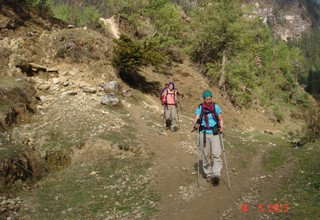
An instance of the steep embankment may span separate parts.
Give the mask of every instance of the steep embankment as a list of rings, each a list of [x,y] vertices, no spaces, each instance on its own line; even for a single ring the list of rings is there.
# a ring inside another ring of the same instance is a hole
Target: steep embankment
[[[4,27],[0,44],[9,51],[6,73],[14,79],[19,78],[33,82],[39,99],[30,123],[18,125],[15,130],[21,135],[21,152],[29,148],[33,149],[33,156],[40,160],[38,164],[31,163],[34,159],[26,153],[14,154],[13,158],[2,158],[2,176],[3,184],[1,210],[1,217],[15,217],[25,219],[77,219],[81,218],[94,219],[132,219],[151,218],[158,209],[155,219],[173,219],[248,218],[247,214],[239,215],[238,207],[242,202],[254,205],[258,202],[272,203],[275,189],[283,183],[281,177],[285,179],[291,169],[291,163],[284,165],[290,158],[291,150],[283,132],[284,128],[299,126],[289,118],[282,124],[276,122],[269,111],[258,106],[249,110],[236,110],[226,97],[221,96],[219,91],[208,84],[195,65],[186,58],[182,64],[174,63],[165,74],[158,73],[150,68],[143,69],[141,73],[145,80],[146,85],[155,83],[163,84],[169,80],[174,80],[178,88],[184,95],[179,106],[179,122],[180,130],[175,134],[162,129],[162,108],[157,97],[130,88],[118,78],[116,72],[111,65],[112,39],[106,34],[81,28],[69,29],[60,28],[47,30],[30,20],[13,30]],[[225,172],[220,187],[213,187],[200,177],[200,188],[197,187],[197,167],[198,155],[196,142],[198,134],[190,133],[192,128],[194,109],[201,101],[201,94],[204,89],[213,89],[217,103],[222,107],[226,126],[225,143],[232,189],[227,189]],[[111,92],[100,85],[111,80],[119,81],[120,87],[112,91],[121,100],[118,106],[101,106],[101,99]],[[282,149],[279,161],[275,162],[270,156],[275,148]],[[270,217],[271,213],[250,213],[252,219],[260,218],[262,214]],[[11,145],[1,143],[4,151],[11,149]],[[42,173],[39,177],[37,169],[42,162]],[[19,57],[20,65],[14,64],[15,57]],[[10,196],[14,197],[19,196],[19,200],[7,200]],[[278,171],[267,170],[271,166]],[[8,11],[1,16],[7,17]]]

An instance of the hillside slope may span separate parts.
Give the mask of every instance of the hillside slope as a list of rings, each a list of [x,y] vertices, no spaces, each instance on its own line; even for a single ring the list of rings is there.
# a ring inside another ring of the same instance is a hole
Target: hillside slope
[[[161,85],[170,80],[174,80],[178,89],[184,94],[179,107],[179,123],[180,129],[176,134],[162,129],[162,107],[157,96],[144,93],[130,87],[120,80],[111,64],[112,38],[103,33],[88,29],[78,28],[68,29],[61,26],[50,29],[44,27],[40,18],[36,21],[25,22],[14,30],[4,27],[1,33],[0,46],[8,49],[8,63],[4,76],[13,79],[19,79],[32,82],[37,92],[31,96],[38,99],[30,123],[16,124],[14,129],[8,128],[1,136],[1,152],[7,152],[1,162],[2,174],[1,218],[9,217],[23,219],[139,219],[143,218],[170,219],[246,219],[248,214],[239,215],[238,206],[243,203],[254,205],[258,202],[266,204],[272,203],[277,189],[285,182],[296,162],[293,156],[294,150],[286,139],[288,131],[294,131],[302,122],[287,116],[282,124],[277,122],[271,110],[256,106],[251,109],[243,110],[235,109],[229,100],[225,97],[202,76],[197,66],[185,57],[183,64],[174,63],[165,74],[156,72],[152,67],[142,69],[141,74],[147,83],[155,82]],[[231,190],[227,189],[225,172],[221,186],[213,188],[200,177],[200,188],[197,187],[197,133],[191,133],[195,108],[201,101],[201,94],[204,89],[213,89],[215,101],[222,107],[226,126],[225,139],[231,179]],[[119,82],[120,88],[112,91],[120,100],[119,106],[106,106],[101,104],[101,99],[111,92],[100,85],[113,80]],[[274,215],[257,211],[249,215],[253,219]],[[10,8],[0,14],[3,18],[13,19]],[[280,153],[276,161],[269,158],[275,150]],[[11,152],[13,145],[19,143],[18,150]],[[21,61],[17,64],[14,59]]]

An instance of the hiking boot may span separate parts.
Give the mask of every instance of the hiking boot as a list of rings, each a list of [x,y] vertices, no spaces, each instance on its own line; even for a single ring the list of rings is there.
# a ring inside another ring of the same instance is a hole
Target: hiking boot
[[[207,182],[212,182],[212,176],[207,176],[206,181]]]
[[[211,181],[213,185],[214,186],[218,186],[220,181],[220,177],[216,175],[212,177],[214,178],[211,179]]]
[[[174,132],[178,131],[178,127],[175,127],[171,128],[171,131]]]

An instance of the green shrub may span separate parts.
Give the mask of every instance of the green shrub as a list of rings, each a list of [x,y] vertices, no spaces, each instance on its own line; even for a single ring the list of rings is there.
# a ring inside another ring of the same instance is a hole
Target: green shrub
[[[115,40],[116,44],[113,53],[113,65],[121,71],[128,72],[138,72],[139,68],[145,64],[145,59],[142,46],[137,42],[132,40],[128,37],[123,35],[121,35],[119,40]]]
[[[298,87],[293,93],[292,96],[292,100],[293,104],[297,104],[300,105],[305,108],[310,108],[308,107],[312,106],[312,99],[311,95],[310,95],[303,89]]]
[[[26,2],[28,6],[35,8],[36,8],[40,11],[39,12],[43,14],[46,13],[46,14],[51,12],[51,9],[53,4],[53,0],[25,0],[25,2]]]
[[[308,116],[306,117],[309,131],[319,137],[320,137],[320,105],[318,104],[319,105],[315,105],[312,107],[310,106],[306,114]]]
[[[143,43],[143,51],[144,55],[147,65],[151,65],[157,67],[161,66],[163,63],[167,63],[168,61],[168,57],[162,49],[161,51],[161,46],[158,41],[156,41],[152,39],[146,39],[148,40],[143,40],[142,45]]]
[[[68,52],[66,48],[63,47],[58,49],[56,54],[55,57],[56,58],[60,58],[64,59],[66,57],[67,53]]]
[[[182,34],[185,30],[185,25],[183,24],[178,6],[174,4],[167,0],[162,0],[160,1],[150,1],[149,5],[146,8],[146,13],[151,19],[153,24],[156,28],[157,32],[154,38],[158,38],[160,48],[166,48],[170,47],[174,45],[177,46],[182,44],[183,39]]]
[[[68,5],[63,3],[64,4],[60,4],[56,6],[52,7],[53,13],[55,17],[65,22],[69,22],[70,20],[69,7]]]
[[[140,15],[144,15],[143,11],[147,2],[148,1],[140,0],[134,0],[136,1],[128,0],[120,0],[122,1],[116,0],[110,0],[106,2],[108,3],[107,4],[111,9],[112,13],[117,15],[125,19],[132,25],[136,28],[138,26],[140,22],[142,22]]]
[[[279,106],[275,104],[273,108],[273,112],[276,118],[279,123],[284,121],[285,117],[285,115]]]
[[[229,93],[231,100],[231,102],[236,106],[246,108],[250,107],[252,103],[252,96],[244,91],[245,92],[237,90],[234,90],[230,92]]]
[[[81,5],[73,4],[62,3],[58,4],[53,4],[51,8],[52,8],[53,14],[56,18],[60,19],[68,23],[74,24],[80,26],[85,26],[94,27],[98,25],[98,19],[103,16],[102,15],[101,11],[96,7],[91,5],[87,5],[83,7]]]
[[[209,62],[207,63],[206,63],[204,72],[206,76],[210,78],[216,83],[218,83],[220,75],[221,69],[221,64],[216,62]]]
[[[83,26],[96,26],[98,23],[98,19],[102,16],[100,12],[96,7],[92,6],[87,6],[80,12],[78,21],[78,25]]]
[[[249,53],[241,53],[235,58],[230,59],[227,66],[227,75],[226,88],[228,93],[231,97],[234,104],[240,107],[250,107],[252,103],[253,99],[253,95],[257,87],[257,78],[255,74],[256,68],[254,61]]]
[[[145,66],[151,65],[156,66],[161,65],[165,61],[164,54],[157,50],[157,47],[151,42],[147,42],[141,43],[137,41],[133,40],[126,36],[121,35],[119,40],[116,40],[116,44],[113,53],[113,65],[117,68],[122,72],[131,73],[137,73],[140,67]]]

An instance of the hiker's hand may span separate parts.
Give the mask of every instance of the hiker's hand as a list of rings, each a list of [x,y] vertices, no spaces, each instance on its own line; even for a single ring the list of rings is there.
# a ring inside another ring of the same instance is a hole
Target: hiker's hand
[[[222,127],[221,128],[220,126],[219,131],[221,134],[224,130],[224,128]]]
[[[197,129],[195,130],[199,129],[200,125],[201,124],[196,123],[194,126],[194,129]]]

